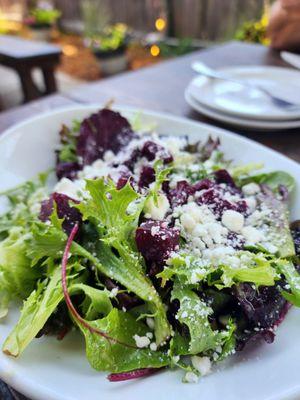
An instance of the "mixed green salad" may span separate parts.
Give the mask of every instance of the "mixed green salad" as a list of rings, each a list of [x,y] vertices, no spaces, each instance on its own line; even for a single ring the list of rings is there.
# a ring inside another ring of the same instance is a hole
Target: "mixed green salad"
[[[48,174],[42,174],[36,179],[4,193],[10,204],[9,210],[0,217],[0,317],[5,318],[12,300],[21,299],[23,303],[19,320],[3,344],[3,353],[17,358],[35,338],[51,334],[62,340],[72,328],[84,335],[87,360],[95,370],[110,372],[110,381],[119,381],[148,375],[167,367],[184,369],[184,382],[194,382],[211,371],[212,365],[241,350],[250,341],[258,345],[262,339],[269,343],[273,341],[276,328],[284,318],[291,304],[300,306],[300,278],[299,273],[300,230],[298,224],[289,225],[289,197],[294,187],[294,178],[285,172],[260,173],[261,164],[236,165],[221,152],[219,138],[208,138],[206,142],[190,143],[186,136],[160,136],[152,129],[144,128],[137,119],[131,123],[118,113],[109,109],[103,109],[81,121],[75,121],[72,127],[63,126],[60,132],[60,145],[57,151],[56,173],[58,181],[50,191],[47,184]]]

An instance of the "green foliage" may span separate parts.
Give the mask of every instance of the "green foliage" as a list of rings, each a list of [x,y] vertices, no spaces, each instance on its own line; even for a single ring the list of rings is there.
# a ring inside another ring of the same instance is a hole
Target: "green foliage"
[[[48,8],[50,9],[40,8],[35,8],[30,11],[31,16],[34,17],[34,22],[35,24],[44,25],[52,25],[60,18],[61,14],[60,10],[56,9]]]

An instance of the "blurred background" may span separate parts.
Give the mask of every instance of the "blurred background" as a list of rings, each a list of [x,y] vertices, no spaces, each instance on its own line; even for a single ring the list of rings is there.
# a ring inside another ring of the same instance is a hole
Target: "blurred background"
[[[29,1],[23,0],[0,0],[0,34],[13,36],[57,45],[61,50],[60,62],[55,74],[59,90],[64,92],[85,81],[97,80],[128,70],[134,70],[222,42],[235,39],[268,45],[266,34],[271,3],[267,0],[52,0]],[[1,109],[7,109],[23,102],[23,98],[19,86],[18,77],[11,68],[0,66],[0,91]],[[33,71],[33,77],[37,85],[41,85],[41,78],[38,71]]]

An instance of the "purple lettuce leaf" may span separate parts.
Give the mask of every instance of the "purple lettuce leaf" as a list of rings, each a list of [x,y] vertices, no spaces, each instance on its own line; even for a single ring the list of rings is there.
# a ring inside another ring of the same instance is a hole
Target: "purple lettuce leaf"
[[[63,178],[64,177],[73,180],[77,178],[77,173],[83,168],[76,162],[58,162],[56,166],[56,175],[59,180]]]
[[[243,327],[237,335],[237,349],[240,350],[252,339],[262,338],[268,343],[273,342],[275,336],[274,329],[277,326],[281,323],[290,307],[290,305],[282,296],[278,288],[274,286],[269,287],[263,286],[256,290],[250,283],[241,283],[233,288],[232,294],[237,301],[238,309],[241,314],[243,323]]]
[[[54,207],[54,201],[56,204],[57,210],[57,214],[60,219],[64,219],[62,226],[64,231],[69,235],[71,232],[75,224],[81,225],[82,221],[82,216],[78,209],[70,205],[70,201],[74,203],[78,204],[79,202],[63,194],[57,193],[53,193],[48,200],[44,200],[41,204],[41,208],[40,212],[39,217],[41,221],[45,222],[50,219],[51,214],[53,213]]]
[[[134,133],[128,121],[117,112],[107,109],[103,109],[98,112],[83,120],[80,128],[80,132],[77,141],[77,154],[81,159],[83,165],[88,165],[92,163],[96,160],[103,157],[104,154],[108,149],[116,153],[123,147],[127,145],[134,136]]]

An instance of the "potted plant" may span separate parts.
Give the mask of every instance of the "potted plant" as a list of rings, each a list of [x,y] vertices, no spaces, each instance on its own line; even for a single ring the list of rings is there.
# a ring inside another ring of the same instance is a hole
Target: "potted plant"
[[[109,10],[106,3],[101,0],[82,0],[81,4],[82,14],[84,25],[85,43],[93,52],[97,59],[102,75],[106,76],[121,72],[127,69],[127,59],[126,52],[128,40],[128,29],[126,25],[120,23],[112,25],[110,23],[111,18]]]
[[[87,39],[88,44],[91,49],[96,57],[102,74],[105,76],[115,74],[123,71],[127,69],[128,62],[126,53],[127,45],[127,27],[123,24],[115,24],[115,25],[108,27],[100,34],[94,36]]]
[[[51,35],[51,30],[54,25],[61,15],[61,12],[57,9],[54,8],[51,4],[46,1],[41,1],[37,3],[37,6],[31,9],[29,17],[25,21],[27,25],[31,28],[31,35],[33,39],[37,40],[48,41]]]

